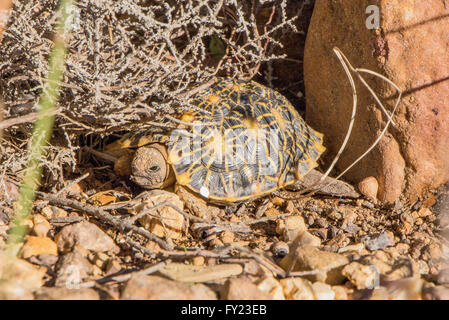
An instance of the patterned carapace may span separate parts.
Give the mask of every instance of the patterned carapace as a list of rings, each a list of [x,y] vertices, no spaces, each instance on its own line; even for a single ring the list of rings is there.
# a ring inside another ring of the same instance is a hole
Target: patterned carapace
[[[193,96],[189,103],[195,106],[192,111],[181,115],[180,120],[190,125],[182,124],[176,129],[166,135],[154,134],[150,136],[132,135],[121,140],[121,146],[136,147],[155,142],[166,144],[168,152],[168,162],[173,166],[178,183],[210,200],[223,203],[236,202],[264,195],[291,184],[300,179],[317,165],[316,161],[325,149],[322,144],[322,135],[308,126],[287,99],[277,92],[253,81],[241,81],[228,78],[217,78],[215,84]]]

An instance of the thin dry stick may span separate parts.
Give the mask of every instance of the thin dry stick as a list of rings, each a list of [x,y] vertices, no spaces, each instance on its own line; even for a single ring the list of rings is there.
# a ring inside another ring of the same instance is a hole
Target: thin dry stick
[[[88,172],[83,175],[72,181],[67,185],[61,189],[56,193],[56,196],[58,196],[62,194],[67,190],[77,183],[78,183],[88,177],[91,174]]]
[[[101,152],[92,148],[85,146],[84,145],[83,150],[84,150],[102,159],[113,163],[117,161],[118,159],[118,157],[116,157],[107,153]]]
[[[402,91],[397,85],[387,78],[377,73],[367,69],[359,68],[354,69],[348,62],[352,70],[357,73],[358,77],[367,88],[373,96],[378,104],[382,106],[382,110],[386,111],[376,94],[359,73],[359,72],[363,72],[371,74],[380,78],[384,80],[393,86],[398,92],[398,98],[392,112],[391,117],[389,116],[386,124],[384,128],[381,133],[369,148],[359,157],[336,177],[337,180],[341,177],[356,164],[361,160],[379,143],[381,139],[384,135],[391,124],[394,123],[392,118],[394,115],[400,102],[402,95]],[[309,196],[317,191],[314,191],[308,194]],[[329,186],[332,183],[328,183],[325,187]]]
[[[351,168],[370,152],[377,144],[383,136],[388,128],[390,124],[393,120],[389,119],[386,125],[379,136],[373,144],[366,151],[347,168],[341,173],[336,177],[336,179],[340,178],[343,175]],[[372,71],[364,69],[355,69],[360,72],[365,72],[378,76],[389,83],[397,89],[399,93],[397,102],[396,103],[393,110],[392,115],[394,114],[398,106],[402,96],[402,90],[395,84],[390,80],[383,76],[379,74],[373,73]],[[373,91],[369,87],[370,92]],[[376,100],[378,100],[377,96],[376,95]],[[360,74],[359,77],[361,78]]]
[[[9,118],[4,120],[0,122],[0,130],[5,129],[12,126],[25,123],[33,122],[44,117],[57,115],[61,111],[57,110],[51,110],[53,111],[42,113],[38,113],[38,112],[27,114],[23,116],[13,118]]]
[[[41,199],[49,201],[50,204],[68,207],[79,210],[95,217],[121,230],[129,230],[141,235],[145,237],[150,240],[154,241],[162,248],[170,251],[173,247],[166,242],[143,228],[135,226],[120,218],[112,215],[98,207],[94,206],[74,200],[59,196],[60,197],[48,193],[38,192],[37,194]]]
[[[278,276],[282,278],[286,276],[286,272],[272,261],[269,259],[259,254],[254,253],[249,249],[236,245],[229,245],[222,248],[222,252],[217,253],[207,250],[198,249],[191,251],[170,251],[162,250],[158,255],[162,257],[179,258],[183,257],[184,258],[200,256],[211,258],[224,259],[254,259],[258,263],[262,265],[271,271]],[[236,250],[246,254],[245,255],[239,256],[232,256],[228,253],[232,250]]]
[[[170,200],[168,200],[161,203],[156,204],[149,208],[144,208],[142,211],[126,220],[130,223],[133,224],[138,220],[148,215],[160,219],[168,220],[173,219],[167,217],[165,218],[161,217],[159,213],[158,214],[154,214],[153,212],[164,207],[166,207],[170,204]]]
[[[244,257],[246,258],[253,258],[255,261],[264,266],[277,275],[282,278],[285,278],[287,274],[284,270],[275,263],[269,259],[261,255],[257,254],[253,252],[249,249],[234,244],[229,246],[234,249],[235,249],[247,254],[248,255]]]
[[[242,223],[250,225],[252,225],[265,222],[288,217],[295,215],[293,214],[278,214],[280,215],[271,216],[254,220],[245,222],[242,222]]]
[[[261,65],[261,61],[259,61],[259,62],[251,71],[249,76],[243,79],[246,80],[250,80],[257,74],[259,70]],[[264,32],[267,33],[267,26],[271,23],[274,16],[276,7],[275,2],[272,7],[272,10],[268,20],[265,24],[264,27]],[[270,40],[271,39],[267,38],[263,47],[263,50],[264,54],[266,53]],[[254,28],[256,37],[259,37],[259,34],[257,30],[257,24]],[[253,2],[253,11],[255,4],[253,0]],[[260,41],[259,40],[259,46],[262,46],[260,45]],[[254,13],[252,13],[252,16],[254,16]]]
[[[178,259],[183,258],[185,259],[193,257],[201,256],[209,258],[226,259],[235,258],[228,253],[234,248],[227,246],[219,249],[217,253],[209,250],[201,249],[194,249],[179,247],[175,248],[178,250],[166,250],[162,249],[157,253],[157,257],[165,259],[168,258]],[[130,239],[127,239],[126,242],[131,246],[152,257],[156,257],[156,255],[150,250],[138,243]]]
[[[141,270],[127,273],[125,274],[114,276],[109,276],[93,281],[89,281],[79,284],[80,288],[89,288],[93,287],[110,282],[114,282],[119,283],[127,281],[134,276],[145,275],[149,275],[158,271],[171,262],[172,260],[168,259],[161,262]]]

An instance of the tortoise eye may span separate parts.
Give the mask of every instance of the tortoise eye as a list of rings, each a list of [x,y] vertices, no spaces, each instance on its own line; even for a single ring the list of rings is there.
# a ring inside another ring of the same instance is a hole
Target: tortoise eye
[[[153,166],[149,167],[149,171],[154,172],[156,172],[160,170],[160,166],[158,165],[151,165]]]

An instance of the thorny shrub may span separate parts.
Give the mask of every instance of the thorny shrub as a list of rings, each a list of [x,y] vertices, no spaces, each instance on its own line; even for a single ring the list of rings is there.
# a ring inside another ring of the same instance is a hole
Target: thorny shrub
[[[299,12],[286,11],[289,0],[253,0],[249,1],[229,0],[171,0],[167,1],[149,0],[78,0],[73,15],[72,32],[67,40],[68,53],[53,138],[44,163],[46,176],[42,183],[58,189],[65,169],[72,173],[77,164],[80,144],[87,135],[100,136],[131,130],[173,126],[172,122],[177,113],[190,107],[186,101],[189,91],[217,75],[250,79],[257,73],[261,64],[284,57],[279,37],[287,32],[297,32],[294,22],[301,14],[302,8],[311,1],[303,1]],[[4,103],[3,117],[7,119],[29,114],[38,108],[38,98],[46,77],[48,57],[52,43],[54,27],[58,17],[54,15],[58,1],[52,0],[31,1],[15,0],[9,24],[0,47],[0,98]],[[31,123],[12,126],[5,130],[0,145],[0,195],[0,201],[8,201],[8,183],[18,184],[26,158],[26,146],[30,136]]]

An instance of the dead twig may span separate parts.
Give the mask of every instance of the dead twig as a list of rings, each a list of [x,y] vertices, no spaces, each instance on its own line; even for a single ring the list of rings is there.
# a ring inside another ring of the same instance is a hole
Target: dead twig
[[[16,125],[26,123],[30,123],[42,118],[49,116],[52,116],[60,114],[60,110],[52,110],[52,111],[44,113],[45,114],[36,112],[28,114],[23,116],[12,118],[6,119],[0,122],[0,130],[2,130],[10,127]]]
[[[243,223],[248,225],[252,225],[269,221],[280,219],[292,216],[295,214],[281,214],[279,215],[278,215],[262,218],[250,221],[242,222]]]
[[[61,189],[56,193],[56,196],[58,196],[62,194],[67,190],[77,183],[78,183],[86,178],[91,174],[89,172],[72,181],[67,185]]]
[[[127,281],[135,276],[149,275],[158,271],[171,262],[172,260],[168,259],[161,262],[138,271],[131,272],[124,274],[113,276],[109,276],[93,281],[88,281],[80,284],[79,287],[82,288],[91,288],[97,285],[102,285],[110,282],[121,283]]]
[[[38,192],[37,195],[43,200],[47,200],[50,204],[68,207],[75,209],[93,216],[104,222],[109,224],[115,227],[119,230],[127,230],[132,231],[150,240],[154,241],[162,248],[167,250],[171,250],[172,246],[165,241],[154,235],[143,228],[135,226],[124,220],[119,217],[115,217],[104,210],[95,206],[94,206],[74,200],[63,197],[41,192]]]

